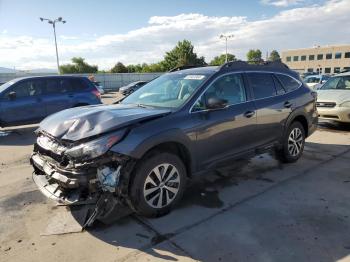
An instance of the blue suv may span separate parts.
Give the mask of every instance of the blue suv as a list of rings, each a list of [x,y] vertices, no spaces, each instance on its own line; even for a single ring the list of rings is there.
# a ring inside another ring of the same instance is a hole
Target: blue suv
[[[27,77],[14,79],[0,86],[0,127],[15,125],[19,125],[37,123],[49,115],[68,108],[87,105],[101,104],[100,93],[91,81],[84,77],[72,76],[43,76],[39,77]]]

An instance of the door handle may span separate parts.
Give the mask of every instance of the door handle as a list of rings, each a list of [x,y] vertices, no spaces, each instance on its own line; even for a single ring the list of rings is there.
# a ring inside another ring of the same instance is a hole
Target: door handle
[[[285,109],[286,108],[290,108],[292,105],[292,103],[288,101],[287,100],[284,104]]]
[[[255,115],[255,111],[248,111],[244,113],[244,115],[246,118],[250,118]]]

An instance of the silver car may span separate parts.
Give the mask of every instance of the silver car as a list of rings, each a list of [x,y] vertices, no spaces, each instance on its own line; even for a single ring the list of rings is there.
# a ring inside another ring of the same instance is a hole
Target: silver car
[[[332,120],[339,122],[343,122],[350,123],[350,72],[346,72],[332,77],[323,85],[317,90],[318,96],[317,103],[316,103],[319,116],[321,119]]]

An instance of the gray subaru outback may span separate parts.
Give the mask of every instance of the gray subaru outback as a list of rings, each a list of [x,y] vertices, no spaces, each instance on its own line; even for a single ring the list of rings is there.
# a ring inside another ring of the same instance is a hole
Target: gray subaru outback
[[[95,219],[103,218],[113,209],[127,207],[144,216],[158,216],[168,213],[181,198],[186,187],[186,181],[194,176],[216,168],[229,160],[273,149],[280,160],[288,163],[297,161],[303,153],[305,138],[313,133],[317,126],[316,93],[303,84],[296,72],[292,71],[283,63],[268,63],[261,65],[253,65],[239,61],[227,63],[219,67],[177,68],[148,83],[124,99],[113,105],[88,106],[69,109],[52,115],[43,120],[36,132],[37,138],[31,160],[34,169],[33,178],[38,187],[47,197],[68,205],[94,204],[94,209],[85,225],[91,225]]]

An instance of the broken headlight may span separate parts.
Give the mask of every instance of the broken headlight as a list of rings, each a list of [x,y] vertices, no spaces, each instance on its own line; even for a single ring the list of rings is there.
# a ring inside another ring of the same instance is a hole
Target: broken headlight
[[[92,159],[100,156],[104,154],[116,143],[121,140],[124,133],[125,132],[119,131],[121,132],[114,133],[97,139],[89,142],[83,143],[77,146],[75,146],[65,151],[65,154],[69,157],[75,159]]]

